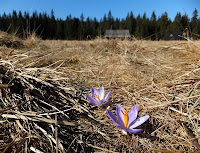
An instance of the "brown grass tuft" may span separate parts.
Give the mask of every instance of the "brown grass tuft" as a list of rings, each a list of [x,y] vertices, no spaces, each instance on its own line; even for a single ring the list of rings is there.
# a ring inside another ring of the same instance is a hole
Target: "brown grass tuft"
[[[32,47],[37,44],[39,43],[40,39],[37,35],[36,37],[36,33],[34,32],[28,36],[24,41],[24,45],[28,47]]]

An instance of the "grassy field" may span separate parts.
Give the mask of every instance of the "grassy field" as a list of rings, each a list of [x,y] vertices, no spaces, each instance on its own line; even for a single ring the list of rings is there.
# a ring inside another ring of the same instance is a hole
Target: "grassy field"
[[[19,102],[13,101],[15,93],[14,88],[8,87],[1,87],[0,104],[1,115],[0,118],[0,127],[3,132],[0,132],[0,150],[5,152],[8,151],[27,152],[35,150],[45,152],[82,152],[161,152],[165,153],[180,152],[198,152],[200,148],[200,103],[199,99],[200,93],[200,41],[164,41],[130,40],[113,40],[97,39],[90,41],[71,41],[49,40],[41,40],[36,37],[31,37],[25,40],[1,32],[0,37],[0,48],[1,84],[13,86],[19,86],[25,88],[30,92],[28,100],[30,108],[24,106]],[[120,129],[110,120],[105,112],[107,108],[114,113],[117,104],[122,105],[125,109],[129,109],[136,103],[139,108],[138,116],[150,115],[150,117],[140,128],[144,129],[143,133],[123,135]],[[111,90],[111,95],[104,105],[100,107],[89,105],[85,95],[90,93],[91,86],[98,89],[102,86],[104,86],[106,93]],[[55,114],[58,114],[58,120],[66,119],[79,125],[72,127],[58,125],[58,129],[54,128],[54,124],[46,121],[50,119],[54,121]],[[45,124],[34,120],[33,113],[40,112],[38,116],[45,120]],[[42,100],[38,103],[39,96],[33,92],[33,88],[37,88],[44,96]],[[60,103],[50,103],[51,105],[47,107],[45,95],[55,97],[50,100]],[[60,93],[72,93],[73,97],[59,99]],[[9,116],[5,117],[5,114],[14,115],[19,114],[28,119],[16,118]],[[40,115],[48,112],[48,107],[52,109],[52,114]],[[53,92],[54,88],[49,88],[52,85],[56,86],[55,93],[59,93],[59,96]],[[65,102],[75,100],[71,106]],[[64,113],[66,109],[74,110],[72,112]],[[24,91],[22,93],[18,93],[23,99]],[[3,78],[9,78],[6,83]],[[31,97],[34,101],[29,101]],[[58,132],[54,135],[54,130]],[[78,130],[78,132],[69,133]],[[2,71],[6,68],[6,72]],[[79,115],[76,114],[78,110]]]

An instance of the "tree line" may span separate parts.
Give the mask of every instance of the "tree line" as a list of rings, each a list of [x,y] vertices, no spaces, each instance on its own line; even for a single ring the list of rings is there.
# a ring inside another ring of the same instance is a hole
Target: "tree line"
[[[85,40],[89,34],[92,38],[101,37],[105,36],[105,30],[116,29],[129,29],[131,35],[132,35],[138,39],[145,39],[158,40],[162,39],[164,35],[168,33],[183,32],[187,28],[190,34],[193,39],[198,39],[200,36],[200,20],[197,9],[194,9],[192,18],[190,19],[187,14],[182,15],[178,12],[175,17],[173,21],[169,18],[167,12],[164,13],[158,18],[153,10],[152,14],[150,18],[147,17],[146,12],[142,15],[139,14],[136,18],[132,12],[128,13],[126,17],[122,19],[113,17],[111,11],[104,15],[99,21],[95,18],[91,19],[90,17],[84,18],[84,14],[81,14],[80,18],[74,17],[72,18],[71,14],[68,15],[65,20],[61,19],[56,19],[54,15],[54,11],[52,10],[50,16],[46,12],[42,13],[37,13],[37,11],[33,12],[31,15],[27,12],[22,13],[21,11],[17,12],[13,10],[12,14],[0,14],[0,30],[5,31],[9,33],[13,33],[20,37],[25,38],[34,32],[38,36],[43,39],[50,39],[73,40]]]

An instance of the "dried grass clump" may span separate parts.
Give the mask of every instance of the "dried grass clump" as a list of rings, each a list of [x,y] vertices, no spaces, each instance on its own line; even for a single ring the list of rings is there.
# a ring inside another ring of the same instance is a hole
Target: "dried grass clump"
[[[199,138],[200,132],[200,109],[199,98],[200,92],[199,88],[200,80],[199,57],[200,45],[200,41],[165,41],[111,40],[97,39],[92,41],[41,41],[31,47],[21,49],[17,49],[4,46],[0,47],[0,51],[2,58],[0,64],[1,83],[0,108],[1,113],[0,120],[1,136],[0,140],[1,151],[13,152],[16,151],[26,152],[39,150],[45,152],[83,152],[93,152],[97,151],[106,152],[198,152],[200,149],[200,142]],[[124,136],[121,132],[107,116],[105,110],[108,109],[115,113],[117,103],[121,105],[126,109],[130,109],[136,103],[139,107],[138,117],[146,115],[150,115],[150,119],[139,128],[145,129],[143,133],[135,135],[131,134]],[[91,86],[96,88],[104,86],[106,93],[110,90],[112,91],[111,97],[102,107],[90,106],[85,98],[85,93],[89,94]]]
[[[6,32],[0,31],[0,46],[3,46],[15,48],[21,48],[25,45],[23,45],[23,41],[19,38],[14,35],[15,34],[11,35],[7,34]]]
[[[84,152],[92,151],[92,149],[89,145],[94,142],[92,139],[87,140],[88,136],[85,126],[92,126],[92,124],[101,125],[94,117],[94,114],[84,105],[88,105],[84,97],[83,90],[71,84],[61,81],[51,81],[47,82],[26,73],[18,69],[14,69],[14,66],[10,63],[6,61],[1,61],[0,67],[1,79],[1,104],[0,102],[1,120],[0,125],[2,138],[0,152],[28,152],[32,151],[53,152],[57,150],[60,152],[70,151],[68,152],[84,150]],[[102,138],[93,133],[97,141],[100,141]],[[88,145],[82,143],[87,141]]]
[[[26,39],[25,38],[24,44],[25,46],[30,47],[31,47],[39,43],[40,39],[36,34],[34,31],[31,35],[30,33]]]

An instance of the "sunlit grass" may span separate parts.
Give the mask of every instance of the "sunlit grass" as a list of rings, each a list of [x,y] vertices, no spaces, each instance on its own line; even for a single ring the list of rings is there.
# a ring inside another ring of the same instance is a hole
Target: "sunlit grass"
[[[93,131],[93,133],[98,134],[105,137],[109,143],[105,144],[100,142],[93,144],[99,149],[107,149],[113,151],[126,151],[145,152],[158,151],[162,152],[166,151],[173,151],[194,152],[200,149],[199,143],[200,127],[199,83],[200,79],[200,41],[164,41],[116,40],[110,40],[98,39],[91,41],[70,41],[42,40],[32,42],[32,38],[28,39],[24,41],[25,48],[19,49],[13,49],[9,47],[0,46],[0,53],[3,60],[7,60],[12,63],[17,68],[28,74],[41,79],[44,81],[53,80],[57,81],[60,80],[75,84],[89,92],[90,88],[93,87],[98,89],[103,85],[107,93],[111,89],[112,93],[107,103],[105,102],[106,107],[93,108],[92,111],[96,116],[96,120],[102,123],[102,127],[91,125],[84,126],[86,131]],[[149,114],[150,118],[142,127],[145,131],[138,135],[130,135],[126,138],[107,116],[104,109],[108,106],[110,111],[114,112],[117,104],[121,105],[126,109],[130,109],[134,104],[138,105],[140,117]],[[7,54],[12,51],[12,54]]]

